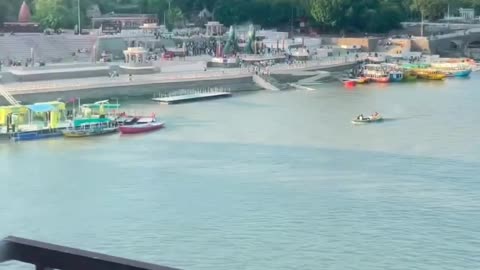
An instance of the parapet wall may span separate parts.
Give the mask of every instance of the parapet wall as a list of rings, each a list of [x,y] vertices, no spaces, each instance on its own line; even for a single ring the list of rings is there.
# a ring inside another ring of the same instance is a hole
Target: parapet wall
[[[430,41],[425,37],[417,37],[411,40],[411,47],[412,51],[415,51],[427,53],[431,53],[432,49],[430,45]]]
[[[373,38],[367,37],[369,38],[338,38],[336,42],[338,46],[346,46],[350,47],[355,46],[360,46],[361,51],[366,52],[371,52],[376,50],[378,42],[381,38]]]
[[[163,93],[183,89],[214,88],[214,87],[227,88],[233,91],[260,90],[260,88],[254,84],[251,76],[242,78],[205,80],[197,80],[160,83],[156,83],[145,85],[132,85],[109,87],[104,87],[55,92],[49,92],[22,94],[15,95],[15,98],[25,104],[39,102],[47,100],[55,100],[59,98],[66,100],[73,98],[80,98],[83,100],[95,100],[106,99],[114,97],[151,97],[161,92]],[[0,99],[1,104],[4,99]]]

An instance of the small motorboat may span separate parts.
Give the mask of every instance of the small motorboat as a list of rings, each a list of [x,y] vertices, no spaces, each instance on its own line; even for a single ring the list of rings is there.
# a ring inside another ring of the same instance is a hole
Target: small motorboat
[[[130,124],[126,124],[119,127],[120,132],[123,134],[136,134],[141,133],[148,132],[160,129],[164,127],[164,123],[162,122],[157,122],[155,117],[145,117],[143,118],[138,118],[134,123]]]
[[[344,85],[344,86],[349,87],[355,87],[357,83],[354,79],[344,79],[342,80]]]
[[[377,113],[367,117],[363,117],[363,115],[361,115],[354,119],[352,121],[353,124],[365,124],[378,122],[383,121],[383,119],[381,115]]]

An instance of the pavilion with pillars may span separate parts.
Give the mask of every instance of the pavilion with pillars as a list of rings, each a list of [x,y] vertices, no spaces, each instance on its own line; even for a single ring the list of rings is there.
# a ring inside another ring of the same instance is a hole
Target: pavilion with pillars
[[[125,65],[126,64],[130,66],[141,66],[146,64],[147,63],[146,58],[147,56],[147,52],[145,48],[141,47],[130,47],[126,50],[124,50],[125,61]]]
[[[123,73],[134,74],[146,74],[158,72],[160,71],[159,67],[154,66],[153,63],[147,60],[148,55],[148,51],[143,47],[129,47],[123,51],[125,58],[125,63],[122,65],[120,67]]]

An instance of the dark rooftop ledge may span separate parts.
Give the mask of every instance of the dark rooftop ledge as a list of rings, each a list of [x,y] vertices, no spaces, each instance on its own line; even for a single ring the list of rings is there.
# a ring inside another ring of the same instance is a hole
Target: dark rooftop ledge
[[[98,253],[37,241],[12,236],[8,236],[0,242],[0,263],[7,261],[14,260],[35,265],[36,270],[60,269],[63,270],[180,270],[178,269],[152,264]]]

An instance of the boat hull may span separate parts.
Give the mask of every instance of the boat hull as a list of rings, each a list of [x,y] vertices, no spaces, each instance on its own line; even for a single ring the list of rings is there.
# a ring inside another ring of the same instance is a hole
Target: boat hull
[[[417,76],[416,75],[412,75],[408,74],[410,75],[405,75],[404,78],[405,81],[415,81],[417,80]]]
[[[358,119],[354,119],[352,120],[352,124],[366,124],[382,122],[383,120],[383,118],[381,117],[377,118],[368,118],[360,120]]]
[[[395,73],[390,73],[389,76],[389,81],[394,82],[399,82],[403,81],[404,77],[404,74],[399,72],[393,72]]]
[[[357,83],[355,82],[357,81],[349,80],[347,81],[345,81],[343,82],[344,86],[349,87],[355,87]]]
[[[468,77],[470,75],[471,71],[472,70],[464,70],[460,71],[454,72],[454,77]]]
[[[365,84],[369,82],[369,79],[365,77],[359,77],[351,80],[355,81],[358,84]]]
[[[370,78],[371,81],[379,83],[388,83],[390,82],[390,78],[386,77],[380,77],[376,78]]]
[[[133,125],[129,126],[131,125],[120,126],[119,129],[122,134],[136,134],[149,132],[154,131],[160,129],[164,127],[164,123],[148,123],[150,124]]]
[[[51,138],[60,137],[63,135],[62,130],[54,129],[56,130],[44,130],[34,131],[24,132],[14,133],[10,135],[10,139],[14,141],[28,141],[46,139]]]
[[[118,127],[113,127],[109,128],[105,128],[95,129],[88,130],[90,129],[82,130],[77,129],[69,130],[65,130],[63,131],[63,135],[68,138],[75,138],[88,137],[105,135],[115,133],[118,131]]]

